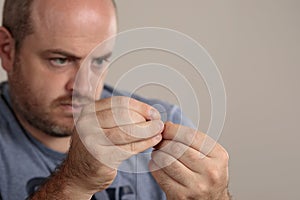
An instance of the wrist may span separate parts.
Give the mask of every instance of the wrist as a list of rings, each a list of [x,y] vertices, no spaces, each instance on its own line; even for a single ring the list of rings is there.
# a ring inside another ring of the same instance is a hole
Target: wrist
[[[97,160],[92,156],[89,153],[79,139],[78,135],[74,135],[72,139],[73,140],[67,157],[63,164],[61,166],[59,171],[68,181],[70,187],[75,188],[85,193],[92,194],[99,192],[106,189],[112,182],[117,173],[116,170],[104,166]]]
[[[67,183],[68,189],[72,191],[75,190],[83,194],[92,195],[105,189],[112,183],[103,181],[101,174],[102,174],[101,170],[96,167],[96,164],[95,166],[91,166],[82,162],[81,164],[77,164],[70,162],[66,160],[61,167],[60,172],[59,172],[65,179]]]
[[[79,171],[72,166],[66,162],[61,165],[60,169],[57,173],[57,176],[61,176],[60,180],[61,179],[63,179],[65,184],[65,192],[73,194],[75,192],[79,194],[83,194],[88,197],[89,196],[91,196],[100,190],[94,186],[93,187],[91,183],[89,183],[88,178],[87,174],[84,174]]]

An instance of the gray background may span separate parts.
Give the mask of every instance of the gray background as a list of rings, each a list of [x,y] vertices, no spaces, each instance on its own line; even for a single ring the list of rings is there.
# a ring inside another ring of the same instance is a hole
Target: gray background
[[[189,35],[203,45],[208,51],[218,66],[224,79],[228,100],[226,124],[219,142],[226,147],[230,155],[230,188],[236,199],[250,200],[255,199],[265,200],[300,199],[299,188],[300,172],[299,174],[300,164],[299,126],[300,106],[299,82],[300,50],[300,0],[230,0],[226,1],[212,0],[189,0],[185,1],[175,0],[129,0],[117,0],[120,22],[120,31],[138,27],[151,26],[156,26],[174,29]],[[210,117],[209,97],[203,82],[191,73],[190,66],[174,55],[155,51],[141,51],[126,56],[119,60],[116,66],[122,65],[122,68],[112,68],[108,78],[109,83],[114,84],[124,72],[134,65],[150,62],[161,62],[177,69],[190,78],[192,84],[199,87],[198,94],[200,100],[201,114],[200,128],[205,131]],[[154,88],[150,86],[137,91],[149,97],[163,98],[176,104],[176,96],[163,88]],[[196,116],[192,108],[184,108],[185,113],[196,122]],[[1,80],[6,76],[1,70]],[[126,90],[126,85],[122,86]]]

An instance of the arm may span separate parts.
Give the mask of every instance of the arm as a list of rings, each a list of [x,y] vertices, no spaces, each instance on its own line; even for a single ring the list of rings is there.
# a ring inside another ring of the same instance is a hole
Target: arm
[[[67,158],[59,168],[48,180],[31,198],[32,200],[43,199],[58,199],[62,200],[69,199],[90,199],[94,193],[105,190],[112,183],[116,176],[118,167],[122,162],[132,156],[144,151],[149,148],[154,146],[160,142],[162,138],[161,133],[163,129],[163,123],[157,110],[148,105],[126,97],[115,97],[101,100],[94,105],[86,106],[82,111],[76,125],[76,130],[73,135],[70,149]]]
[[[92,180],[101,175],[101,169],[99,168],[100,164],[98,160],[94,159],[85,148],[78,136],[76,132],[72,137],[72,144],[70,148],[70,153],[66,159],[40,188],[28,199],[35,200],[43,199],[47,200],[47,199],[51,200],[56,199],[65,200],[69,199],[80,200],[91,199],[93,194],[106,188],[104,185],[94,180]],[[83,160],[79,164],[76,160]],[[113,181],[114,175],[113,173],[111,178]],[[110,183],[107,182],[107,188]]]

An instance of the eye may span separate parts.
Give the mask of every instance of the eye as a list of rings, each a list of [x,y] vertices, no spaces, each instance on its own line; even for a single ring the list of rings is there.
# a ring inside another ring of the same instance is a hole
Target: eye
[[[51,58],[50,61],[51,64],[55,66],[60,66],[58,67],[67,66],[65,65],[69,64],[70,60],[67,58]]]
[[[103,58],[101,57],[102,58],[97,58],[93,59],[92,64],[93,68],[95,68],[99,70],[100,68],[101,70],[105,62],[108,62],[108,59]]]

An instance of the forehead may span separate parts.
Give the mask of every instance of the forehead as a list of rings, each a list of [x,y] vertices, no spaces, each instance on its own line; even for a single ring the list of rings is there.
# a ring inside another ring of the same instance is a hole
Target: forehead
[[[116,33],[116,19],[114,6],[111,0],[35,0],[32,6],[32,12],[31,16],[33,24],[34,32],[31,36],[42,45],[50,45],[59,47],[60,46],[70,46],[70,48],[76,48],[76,44],[82,48],[85,46],[90,46],[93,44],[98,44]]]

